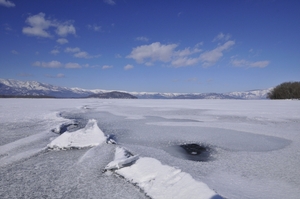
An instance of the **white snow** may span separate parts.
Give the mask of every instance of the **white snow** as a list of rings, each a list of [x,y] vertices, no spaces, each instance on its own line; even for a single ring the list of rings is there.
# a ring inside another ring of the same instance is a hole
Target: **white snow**
[[[138,186],[149,196],[154,199],[180,199],[185,198],[194,199],[210,199],[213,197],[217,197],[217,194],[206,185],[205,183],[194,180],[188,173],[183,172],[179,169],[174,168],[166,165],[161,164],[161,162],[153,158],[142,157],[138,159],[137,155],[126,157],[126,151],[122,148],[117,146],[115,154],[115,159],[106,166],[106,169],[117,169],[115,172]],[[133,162],[133,161],[137,161],[129,166],[124,166],[127,164]]]
[[[128,153],[126,150],[120,147],[116,147],[115,156],[114,160],[108,164],[105,168],[106,170],[119,169],[127,165],[128,164],[132,163],[138,159],[140,157],[137,155],[130,155],[125,153]]]
[[[102,131],[98,128],[97,121],[93,119],[92,119],[90,120],[89,120],[85,128],[78,130],[74,132],[66,132],[61,135],[51,142],[48,146],[48,148],[55,149],[64,149],[77,148],[92,147],[97,146],[102,143],[106,141],[106,137]]]
[[[298,100],[134,100],[76,99],[0,99],[0,198],[40,198],[48,196],[50,198],[60,198],[64,196],[97,198],[97,194],[105,192],[113,198],[142,198],[137,193],[124,197],[120,194],[130,189],[131,185],[122,179],[100,173],[110,162],[117,160],[108,167],[138,186],[153,198],[160,194],[163,199],[173,186],[178,196],[186,188],[197,186],[210,190],[212,195],[217,194],[225,198],[235,199],[246,198],[282,199],[280,198],[298,199],[300,194],[300,173],[299,169],[300,155],[300,105]],[[167,150],[184,143],[194,143],[208,145],[216,152],[212,154],[213,160],[208,162],[195,162],[184,158],[184,154],[176,156]],[[60,136],[50,131],[64,124],[73,123],[73,118],[80,118],[90,122],[87,126],[77,131],[65,132]],[[115,144],[100,144],[107,140],[103,132],[114,136],[117,144],[140,156],[121,154],[114,159]],[[44,150],[48,146],[60,148],[84,147],[82,150]],[[60,117],[59,113],[67,113],[70,119]],[[180,179],[175,185],[169,186],[172,180]],[[199,189],[193,188],[185,197]],[[90,149],[85,147],[98,145]],[[116,181],[121,187],[116,188]]]

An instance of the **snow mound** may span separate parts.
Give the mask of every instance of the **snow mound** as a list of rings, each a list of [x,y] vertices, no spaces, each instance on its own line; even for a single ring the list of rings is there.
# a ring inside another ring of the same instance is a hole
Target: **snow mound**
[[[105,168],[105,170],[111,170],[123,168],[123,167],[128,166],[132,163],[138,159],[138,155],[133,155],[129,152],[123,148],[119,147],[117,147],[115,152],[115,156],[114,161],[110,162]]]
[[[107,170],[112,169],[116,169],[115,172],[125,178],[132,183],[137,185],[139,187],[149,196],[154,199],[176,199],[187,198],[191,199],[195,198],[200,199],[221,199],[221,197],[208,187],[205,183],[197,181],[191,177],[191,175],[173,167],[161,164],[161,162],[153,158],[145,158],[147,157],[139,158],[131,154],[123,148],[117,147],[116,149],[114,161],[108,164],[105,169]]]
[[[64,149],[76,148],[93,147],[101,144],[106,141],[107,137],[105,135],[98,126],[96,120],[94,119],[90,119],[85,127],[85,128],[78,130],[74,132],[66,132],[61,135],[55,139],[47,146],[48,148],[57,150]]]

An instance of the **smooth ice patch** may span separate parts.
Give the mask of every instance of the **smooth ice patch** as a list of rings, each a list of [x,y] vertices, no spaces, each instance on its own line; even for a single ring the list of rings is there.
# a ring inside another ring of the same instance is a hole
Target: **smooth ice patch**
[[[74,132],[66,132],[61,135],[52,141],[48,146],[48,148],[55,149],[63,149],[78,148],[91,147],[96,146],[106,141],[107,138],[98,126],[96,120],[92,119],[90,119],[85,127],[85,128],[79,130]]]

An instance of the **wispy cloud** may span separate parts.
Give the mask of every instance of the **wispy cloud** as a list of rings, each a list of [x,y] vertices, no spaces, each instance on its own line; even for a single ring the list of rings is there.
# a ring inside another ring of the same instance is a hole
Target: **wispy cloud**
[[[231,35],[229,34],[223,34],[222,32],[218,34],[213,40],[213,42],[220,41],[228,41],[231,37]]]
[[[46,77],[51,78],[65,78],[65,75],[61,73],[60,73],[56,75],[48,75],[50,74],[45,75]]]
[[[0,0],[0,6],[11,7],[15,7],[15,4],[12,2],[8,0]]]
[[[32,62],[32,66],[45,68],[60,68],[65,67],[63,68],[73,69],[82,68],[82,66],[80,64],[76,63],[69,62],[69,63],[64,64],[58,61],[44,62],[37,61],[33,63]]]
[[[57,39],[56,42],[62,45],[68,43],[68,40],[64,38],[59,38],[61,39]]]
[[[95,58],[101,56],[100,54],[98,55],[91,55],[88,53],[84,51],[81,51],[79,47],[72,48],[68,47],[64,50],[67,53],[72,53],[74,57],[79,58],[86,58],[84,59]]]
[[[174,44],[164,45],[159,42],[156,42],[149,45],[144,45],[134,48],[130,54],[131,55],[126,56],[127,58],[131,58],[135,60],[135,61],[139,63],[143,63],[150,59],[151,62],[158,61],[167,62],[171,61],[171,58],[173,54],[174,50],[177,46],[177,44]]]
[[[124,70],[130,70],[134,68],[134,66],[129,64],[128,63],[125,67],[124,65]]]
[[[72,62],[65,64],[65,68],[72,69],[82,68],[82,66],[80,64],[76,63],[70,63]]]
[[[50,51],[51,54],[56,55],[60,53],[61,52],[57,49],[54,49]]]
[[[258,61],[254,62],[248,61],[243,59],[239,60],[235,59],[236,60],[232,60],[231,63],[233,66],[238,67],[255,68],[253,67],[258,68],[262,68],[267,67],[270,63],[270,61],[266,60],[262,61]]]
[[[65,52],[69,53],[73,53],[80,52],[80,48],[78,47],[73,48],[67,47],[65,50]]]
[[[92,25],[88,24],[90,25],[87,25],[88,29],[93,30],[99,32],[101,31],[101,26],[95,25],[97,24]]]
[[[19,54],[19,52],[15,50],[11,50],[11,53],[17,55]]]
[[[115,58],[121,58],[123,57],[119,54],[115,54]]]
[[[5,23],[6,24],[3,24],[5,32],[6,31],[12,31],[13,30],[9,24]]]
[[[138,37],[134,40],[138,41],[147,42],[149,41],[149,38],[142,36],[140,37]]]
[[[83,51],[76,53],[72,56],[79,58],[83,58],[88,59],[93,57],[91,56],[87,53],[88,52]]]
[[[32,77],[33,75],[29,73],[19,73],[18,76],[23,77]]]
[[[186,80],[190,82],[194,82],[198,81],[198,78],[194,77],[190,78]]]
[[[114,67],[111,65],[103,65],[102,68],[104,70],[109,69]]]
[[[223,56],[223,52],[231,47],[235,44],[235,41],[230,41],[232,40],[228,41],[222,45],[210,51],[207,51],[201,54],[200,57],[201,62],[203,67],[208,67],[213,65]]]
[[[48,68],[59,68],[63,66],[63,65],[62,63],[58,61],[44,62],[37,61],[32,64],[32,65],[37,67]]]
[[[142,64],[146,64],[144,65],[150,66],[154,64],[154,62],[159,62],[170,63],[171,66],[176,68],[181,67],[191,66],[195,65],[199,63],[204,67],[208,67],[213,65],[217,62],[223,57],[224,51],[230,49],[234,45],[236,41],[230,40],[222,44],[223,45],[219,44],[215,49],[203,52],[204,51],[198,47],[203,46],[203,42],[197,43],[193,48],[189,47],[182,50],[175,50],[179,46],[176,44],[161,44],[160,42],[156,42],[148,45],[143,45],[133,48],[130,54],[125,57],[134,59],[137,63]],[[230,37],[223,34],[219,34],[219,39],[226,39]]]
[[[57,27],[56,31],[57,35],[61,36],[63,37],[69,35],[67,34],[71,34],[76,35],[76,30],[72,23],[72,21],[68,21],[70,22],[66,22],[62,24],[57,24],[56,27]]]
[[[76,30],[74,26],[73,25],[73,21],[59,22],[56,20],[46,19],[45,17],[45,13],[41,13],[31,16],[28,17],[25,22],[30,26],[24,27],[23,26],[22,32],[27,35],[30,36],[35,36],[39,37],[50,38],[54,36],[51,34],[49,29],[52,27],[55,28],[55,33],[60,36],[68,36],[66,35],[71,34],[75,35],[76,34]]]
[[[103,0],[106,4],[113,5],[115,5],[116,4],[114,0]]]

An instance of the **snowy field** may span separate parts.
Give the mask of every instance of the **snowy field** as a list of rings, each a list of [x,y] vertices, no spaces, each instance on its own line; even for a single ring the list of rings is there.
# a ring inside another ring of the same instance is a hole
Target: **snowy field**
[[[167,198],[247,199],[262,198],[267,199],[300,198],[300,101],[240,100],[128,100],[72,99],[0,99],[0,198],[132,198]]]

